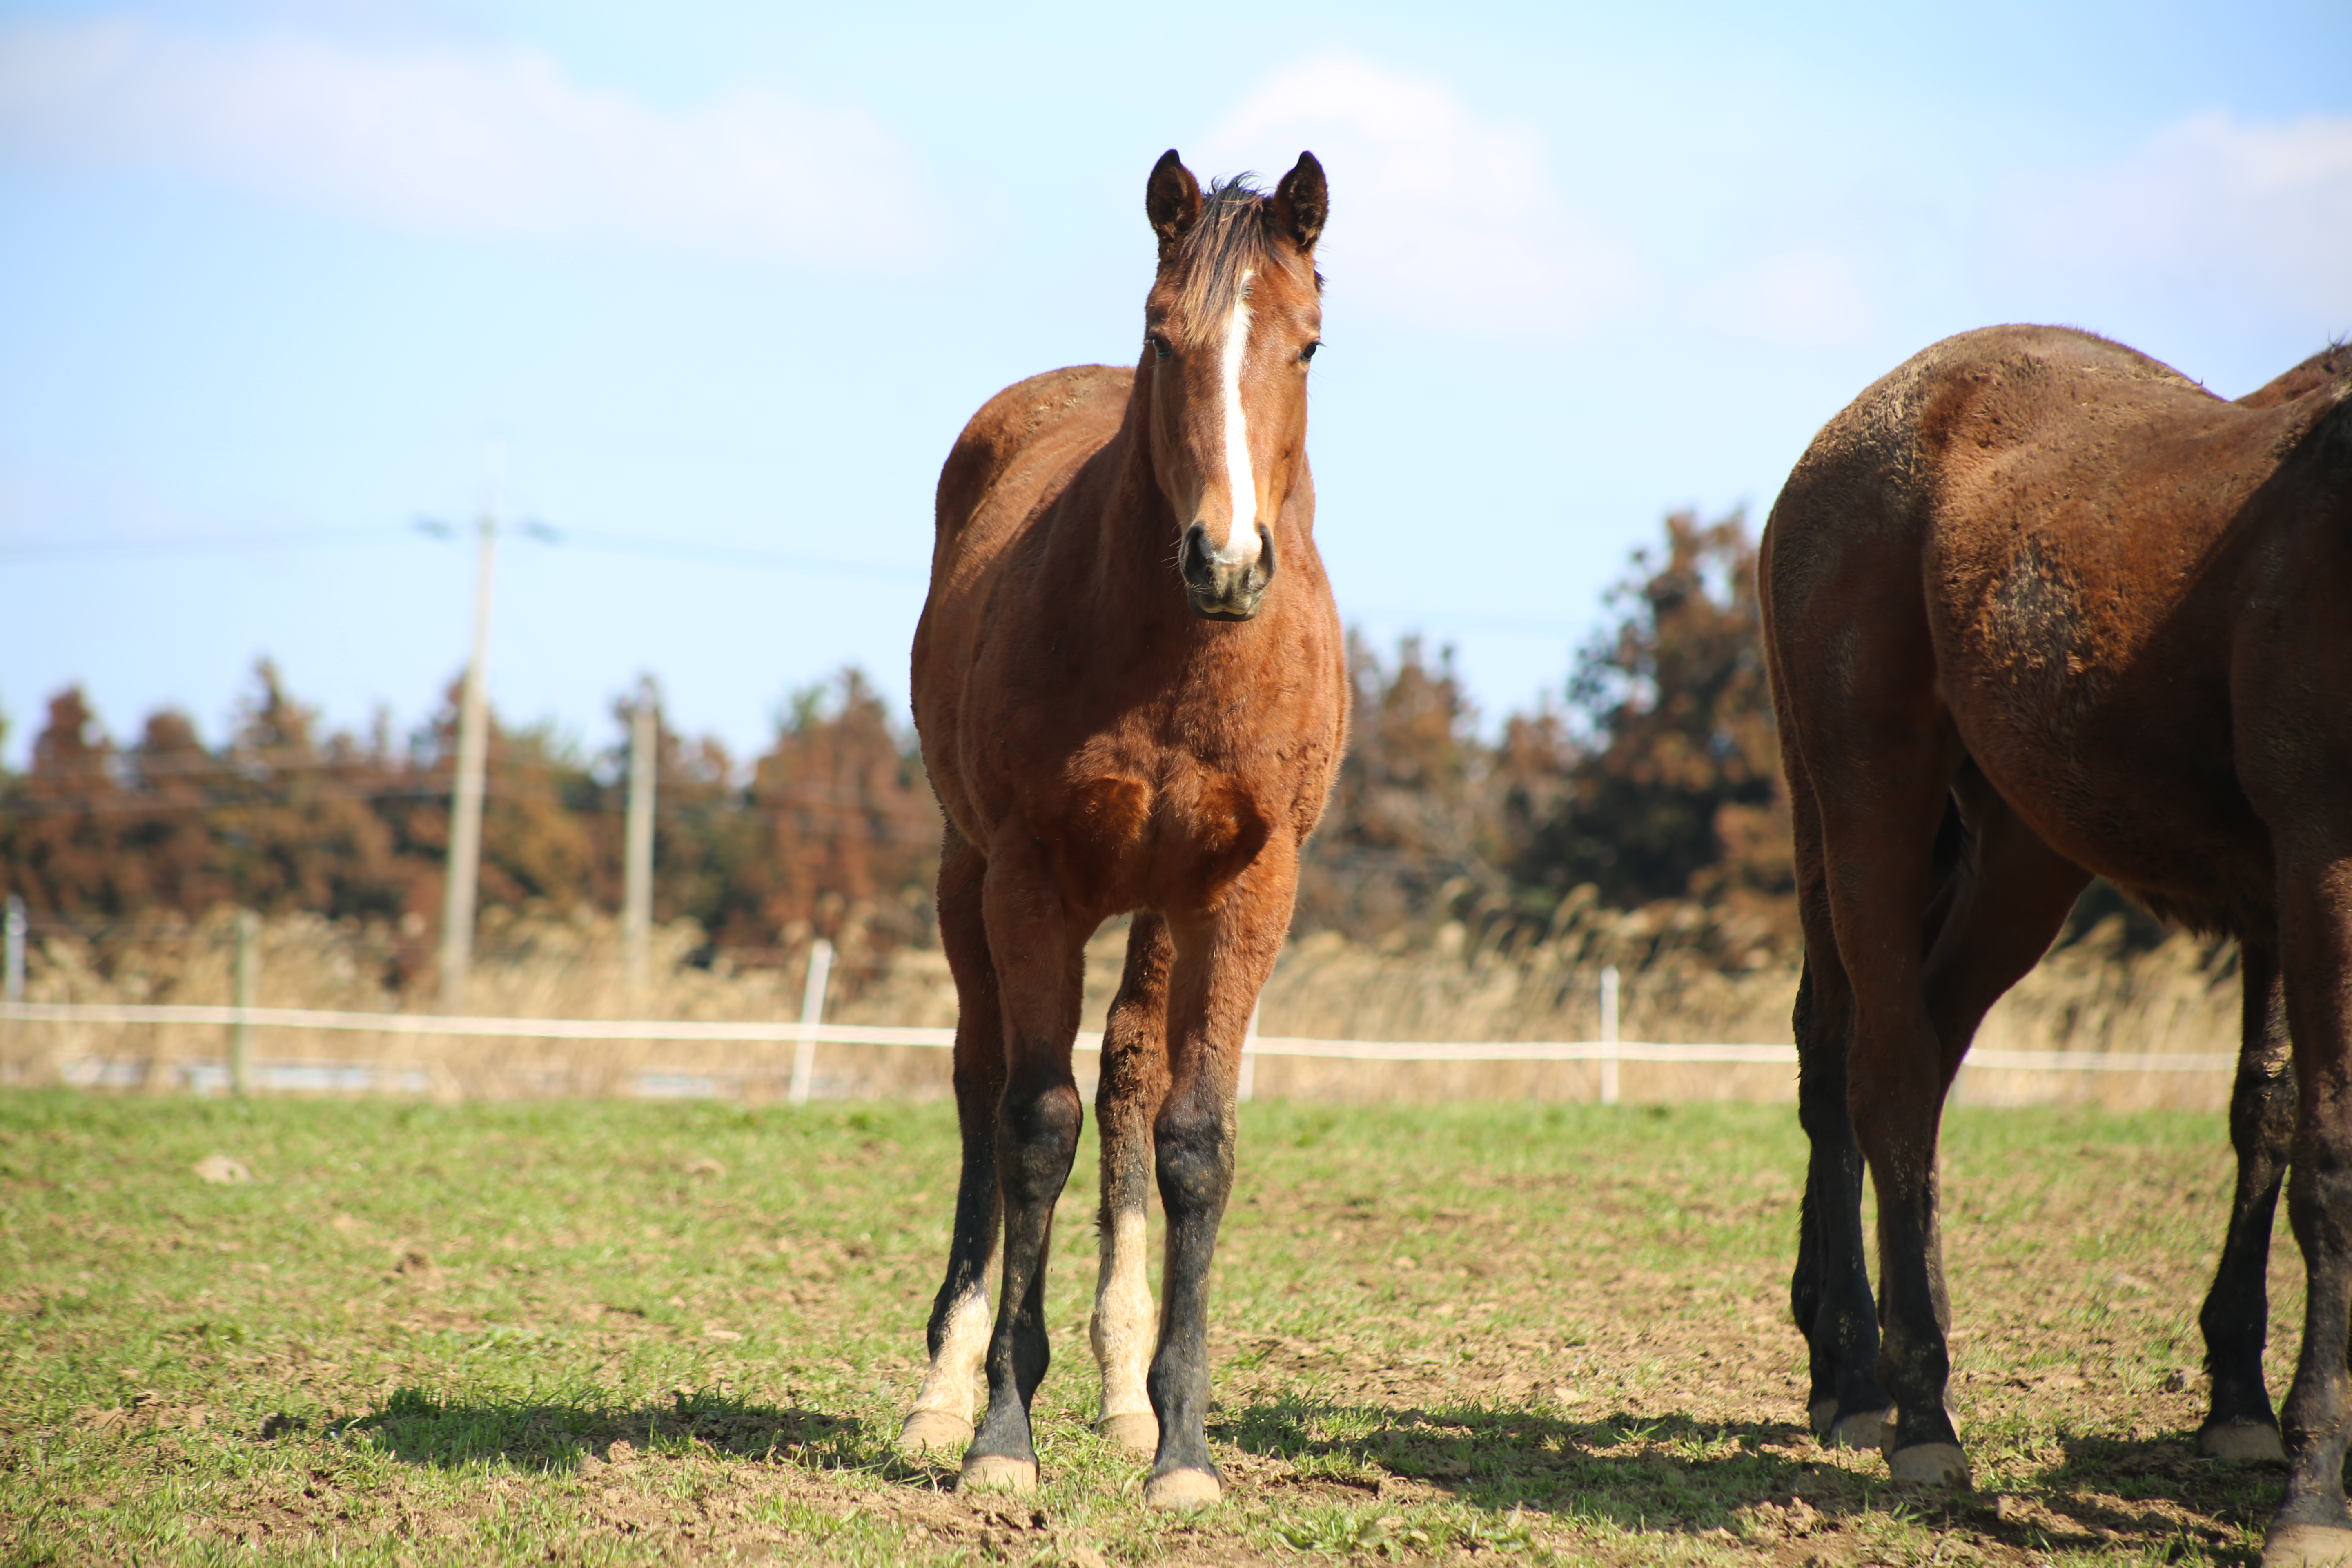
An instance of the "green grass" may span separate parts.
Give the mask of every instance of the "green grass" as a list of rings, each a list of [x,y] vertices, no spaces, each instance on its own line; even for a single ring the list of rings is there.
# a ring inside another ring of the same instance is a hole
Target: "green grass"
[[[1180,1562],[1449,1561],[1763,1563],[2248,1562],[2279,1477],[2196,1460],[2186,1439],[2201,1409],[2195,1313],[2218,1241],[2231,1167],[2219,1118],[2012,1111],[1956,1112],[1947,1134],[1946,1191],[1958,1340],[1953,1398],[1979,1487],[1959,1498],[1892,1486],[1876,1457],[1823,1451],[1803,1433],[1801,1346],[1784,1307],[1802,1141],[1785,1109],[1450,1106],[1414,1110],[1262,1104],[1244,1109],[1240,1184],[1217,1263],[1213,1440],[1229,1485],[1223,1507],[1187,1519],[1142,1509],[1143,1465],[1091,1436],[1092,1131],[1064,1207],[1050,1306],[1057,1362],[1036,1405],[1045,1488],[1023,1501],[958,1497],[950,1468],[900,1458],[890,1444],[915,1381],[951,1200],[953,1117],[944,1105],[764,1109],[614,1103],[200,1102],[37,1093],[0,1102],[0,1558],[7,1562]],[[2273,1389],[2283,1389],[2299,1313],[2299,1268],[2284,1247],[2274,1269]],[[213,1153],[246,1163],[253,1181],[208,1185],[192,1169]]]

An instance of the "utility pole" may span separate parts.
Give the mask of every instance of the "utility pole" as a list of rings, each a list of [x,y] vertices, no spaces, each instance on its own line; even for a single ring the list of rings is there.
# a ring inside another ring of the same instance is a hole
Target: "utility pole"
[[[0,984],[0,993],[9,1004],[22,1003],[26,988],[26,953],[27,931],[26,908],[22,896],[12,893],[5,899],[5,916],[0,918],[5,926],[5,958],[0,960],[0,971],[5,971],[5,982]]]
[[[626,809],[625,853],[625,894],[622,916],[625,985],[633,997],[642,994],[648,978],[653,875],[654,813],[657,767],[658,725],[657,692],[651,676],[642,678],[631,715],[630,764]]]
[[[478,523],[478,568],[471,649],[462,691],[444,910],[441,959],[443,1008],[446,1013],[462,1011],[470,965],[480,856],[487,751],[487,657],[490,633],[499,503],[494,485],[490,503]]]

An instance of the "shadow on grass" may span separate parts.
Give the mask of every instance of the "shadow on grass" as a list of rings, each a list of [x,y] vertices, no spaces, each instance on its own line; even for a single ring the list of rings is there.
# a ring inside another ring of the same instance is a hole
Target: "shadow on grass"
[[[678,1394],[670,1406],[618,1407],[588,1401],[574,1403],[446,1401],[417,1388],[401,1388],[378,1409],[350,1422],[343,1431],[406,1463],[452,1468],[488,1461],[538,1472],[573,1472],[588,1458],[612,1459],[618,1443],[635,1452],[781,1460],[814,1468],[866,1469],[910,1479],[929,1479],[929,1468],[898,1460],[887,1445],[872,1442],[863,1421],[814,1410],[751,1404],[715,1393]]]
[[[1682,1415],[1576,1421],[1529,1410],[1481,1407],[1388,1409],[1279,1401],[1235,1412],[1215,1434],[1249,1452],[1289,1458],[1305,1473],[1368,1487],[1364,1468],[1429,1484],[1474,1507],[1499,1511],[1520,1510],[1608,1520],[1629,1527],[1707,1529],[1738,1527],[1740,1510],[1801,1498],[1817,1512],[1831,1514],[1873,1506],[1872,1490],[1848,1473],[1772,1450],[1811,1440],[1791,1424],[1700,1423]],[[1659,1451],[1661,1445],[1680,1448],[1673,1458]]]
[[[2193,1435],[2182,1433],[2150,1438],[2060,1436],[2064,1458],[2036,1479],[2060,1507],[2084,1523],[2126,1533],[2169,1527],[2160,1507],[2137,1508],[2134,1504],[2173,1505],[2259,1531],[2274,1510],[2284,1487],[2285,1468],[2278,1464],[2244,1465],[2202,1458],[2196,1453]]]
[[[1476,1406],[1398,1409],[1286,1400],[1247,1406],[1212,1425],[1213,1434],[1250,1453],[1291,1460],[1302,1481],[1360,1487],[1378,1496],[1382,1475],[1428,1484],[1463,1504],[1500,1514],[1522,1510],[1655,1531],[1703,1531],[1796,1524],[1810,1513],[1832,1527],[1866,1514],[1903,1518],[1937,1530],[1961,1526],[2026,1551],[2134,1542],[2156,1547],[2187,1536],[2226,1559],[2233,1529],[2259,1529],[2275,1505],[2284,1474],[2278,1467],[2241,1467],[2198,1458],[2189,1434],[2138,1440],[2061,1435],[2065,1458],[2022,1488],[2031,1507],[1996,1506],[1993,1494],[1926,1489],[1810,1458],[1811,1437],[1792,1423],[1703,1423],[1681,1415],[1577,1421],[1530,1410]]]

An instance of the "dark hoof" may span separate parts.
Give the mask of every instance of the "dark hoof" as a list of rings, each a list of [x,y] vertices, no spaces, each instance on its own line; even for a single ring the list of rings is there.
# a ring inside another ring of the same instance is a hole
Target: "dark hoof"
[[[1968,1489],[1972,1482],[1963,1450],[1954,1443],[1920,1443],[1891,1450],[1886,1457],[1891,1476],[1896,1480]]]
[[[1215,1472],[1197,1468],[1179,1468],[1153,1476],[1147,1484],[1143,1497],[1147,1506],[1162,1509],[1194,1509],[1213,1506],[1222,1501],[1222,1483]]]
[[[2266,1536],[2262,1556],[2262,1568],[2338,1568],[2352,1562],[2352,1529],[2331,1526],[2301,1524],[2273,1524]]]
[[[2204,1426],[2197,1435],[2197,1451],[2201,1457],[2243,1464],[2284,1464],[2286,1459],[2280,1431],[2275,1426],[2252,1421],[2241,1421]]]
[[[1817,1438],[1829,1439],[1836,1425],[1838,1405],[1834,1397],[1813,1401],[1809,1408],[1809,1423],[1811,1430]]]
[[[1034,1462],[997,1455],[967,1456],[963,1463],[959,1489],[965,1491],[1003,1491],[1022,1495],[1034,1492],[1037,1486],[1037,1467]]]

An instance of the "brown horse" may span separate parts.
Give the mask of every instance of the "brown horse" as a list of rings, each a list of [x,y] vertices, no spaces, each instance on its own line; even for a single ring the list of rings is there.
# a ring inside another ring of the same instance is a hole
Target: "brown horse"
[[[2330,350],[2236,404],[2124,347],[2074,331],[2007,326],[1946,340],[1871,387],[1814,439],[1773,508],[1759,566],[1769,661],[1795,821],[1807,966],[1796,1012],[1803,1119],[1813,1146],[1793,1304],[1811,1345],[1815,1426],[1847,1440],[1879,1438],[1896,1477],[1966,1484],[1967,1465],[1944,1405],[1948,1315],[1937,1233],[1937,1131],[1948,1088],[1987,1008],[2042,954],[2090,873],[2105,876],[2155,910],[2242,942],[2246,1030],[2231,1122],[2241,1172],[2221,1267],[2201,1316],[2214,1386],[2202,1448],[2233,1458],[2276,1451],[2260,1362],[2267,1310],[2263,1276],[2280,1173],[2292,1155],[2289,1215],[2309,1271],[2305,1344],[2284,1415],[2290,1479],[2264,1550],[2268,1565],[2352,1557],[2341,1475],[2352,1419],[2347,1387],[2347,1306],[2352,1306],[2352,351]],[[1857,1148],[1879,1200],[1883,1345],[1863,1260]]]
[[[1235,180],[1204,193],[1171,150],[1149,176],[1146,209],[1160,248],[1137,366],[1064,369],[1014,384],[991,400],[966,427],[941,470],[930,591],[913,646],[913,700],[925,760],[948,820],[939,889],[941,937],[960,996],[953,1072],[964,1151],[947,1272],[929,1323],[929,1368],[901,1437],[908,1447],[964,1446],[963,1484],[1028,1489],[1037,1476],[1028,1406],[1050,1359],[1042,1308],[1052,1213],[1073,1161],[1083,1113],[1071,1070],[1087,937],[1109,916],[1134,910],[1123,982],[1108,1016],[1097,1101],[1101,1150],[1100,1270],[1092,1337],[1102,1372],[1101,1430],[1157,1458],[1145,1497],[1159,1506],[1214,1502],[1222,1485],[1205,1441],[1207,1276],[1234,1171],[1238,1052],[1256,998],[1288,931],[1301,847],[1319,816],[1343,748],[1348,690],[1339,619],[1312,536],[1313,492],[1305,453],[1308,364],[1318,344],[1320,279],[1311,262],[1328,202],[1321,165],[1307,153],[1267,196]],[[1143,1248],[1148,1193],[1155,1171],[1168,1227],[1156,1351]],[[986,1281],[1001,1233],[1003,1273],[992,1332]],[[984,1346],[987,1409],[976,1434],[969,1418]]]

